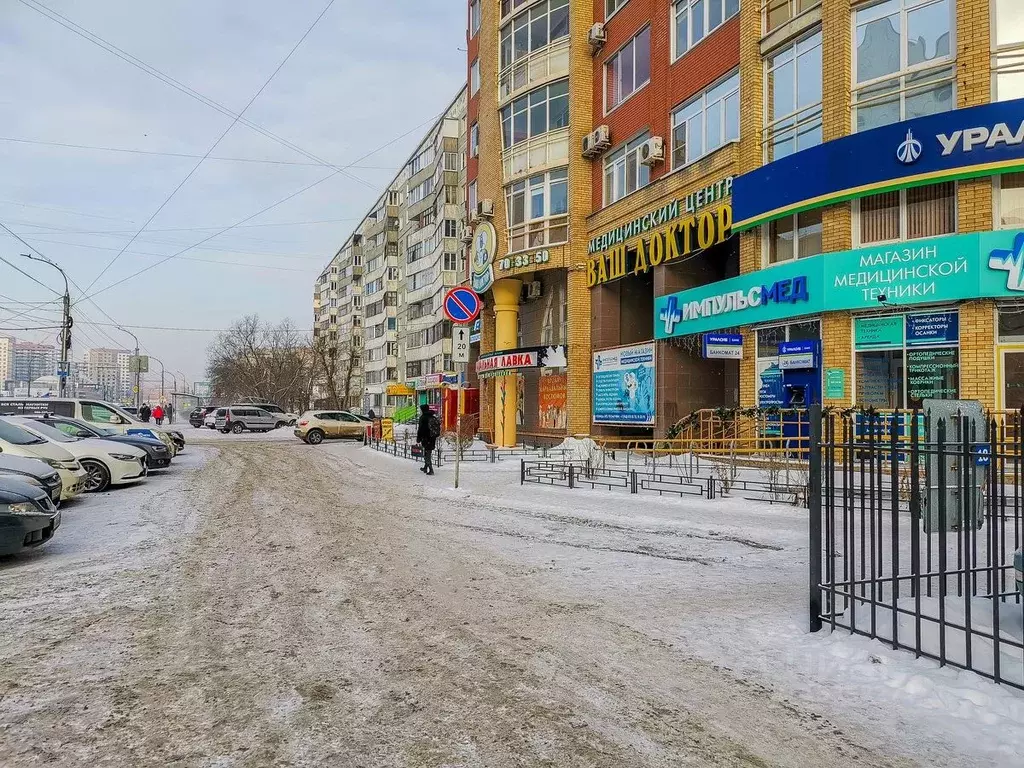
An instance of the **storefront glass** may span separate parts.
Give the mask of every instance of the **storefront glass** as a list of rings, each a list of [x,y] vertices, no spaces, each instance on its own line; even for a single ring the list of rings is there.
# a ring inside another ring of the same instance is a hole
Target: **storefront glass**
[[[854,332],[856,363],[856,399],[859,406],[881,409],[920,408],[924,399],[956,399],[959,395],[959,317],[957,311],[931,312],[855,319]]]
[[[820,324],[817,319],[793,324],[763,327],[756,330],[757,352],[756,368],[757,378],[757,398],[758,406],[764,408],[784,405],[784,393],[782,385],[782,372],[779,366],[779,345],[784,342],[816,340],[820,339]]]
[[[999,307],[998,314],[998,358],[1000,378],[999,391],[1001,397],[1000,408],[1018,410],[1024,407],[1024,305],[1008,305]]]

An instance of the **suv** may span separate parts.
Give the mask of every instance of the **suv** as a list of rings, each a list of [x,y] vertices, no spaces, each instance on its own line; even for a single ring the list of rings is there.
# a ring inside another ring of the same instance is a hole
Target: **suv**
[[[363,439],[366,427],[370,422],[346,411],[315,410],[305,412],[298,421],[294,430],[295,436],[312,445],[317,445],[330,438],[346,438]]]
[[[266,432],[278,427],[281,422],[276,416],[263,409],[252,406],[231,406],[216,410],[216,427],[223,433],[231,432],[238,434],[247,430],[255,432]]]
[[[191,411],[188,419],[191,426],[198,428],[204,427],[204,421],[206,416],[218,408],[215,406],[199,406]]]
[[[230,407],[235,408],[257,408],[268,412],[276,418],[275,428],[288,425],[294,425],[298,417],[295,413],[286,412],[283,408],[276,404],[268,402],[254,402],[233,403]]]

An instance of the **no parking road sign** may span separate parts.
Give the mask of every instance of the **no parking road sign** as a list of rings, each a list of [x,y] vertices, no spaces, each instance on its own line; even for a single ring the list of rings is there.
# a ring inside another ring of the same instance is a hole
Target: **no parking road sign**
[[[454,324],[472,324],[480,314],[481,304],[479,295],[470,288],[461,286],[450,289],[445,296],[443,303],[444,316]]]

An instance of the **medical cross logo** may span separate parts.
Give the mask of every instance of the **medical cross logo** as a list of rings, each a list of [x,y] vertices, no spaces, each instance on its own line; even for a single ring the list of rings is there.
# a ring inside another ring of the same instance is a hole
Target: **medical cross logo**
[[[666,305],[660,313],[659,318],[664,324],[664,333],[668,336],[672,335],[676,324],[680,322],[682,318],[682,312],[679,307],[676,296],[670,296]]]
[[[921,156],[923,149],[921,142],[917,140],[913,137],[912,130],[908,129],[905,140],[898,146],[896,153],[897,160],[905,165],[910,165],[916,162]]]
[[[989,253],[989,269],[1007,271],[1006,285],[1008,290],[1018,292],[1024,292],[1024,232],[1015,236],[1012,247],[1008,249],[995,249]]]

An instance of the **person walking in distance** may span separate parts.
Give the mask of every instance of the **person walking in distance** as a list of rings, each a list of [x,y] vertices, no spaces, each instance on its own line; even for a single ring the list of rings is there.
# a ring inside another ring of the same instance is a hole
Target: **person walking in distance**
[[[169,425],[173,423],[173,405],[169,402],[166,407],[165,412],[165,416]]]
[[[157,425],[162,425],[163,418],[164,414],[162,406],[158,404],[152,409],[152,415]]]
[[[151,411],[150,407],[148,403],[144,403],[140,408],[138,412],[139,417],[143,422],[148,423],[150,420],[151,415]]]
[[[420,470],[428,475],[434,475],[434,470],[432,464],[432,452],[435,448],[437,439],[440,434],[440,421],[427,404],[422,404],[417,433],[417,441],[422,447],[424,459],[424,465]]]

